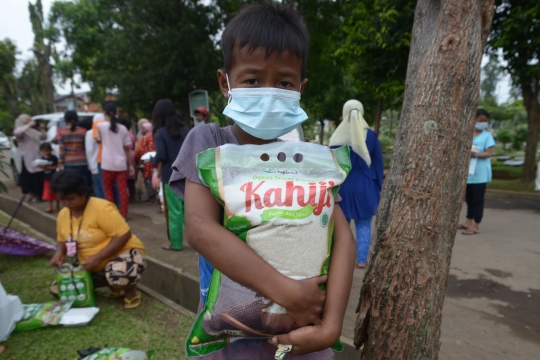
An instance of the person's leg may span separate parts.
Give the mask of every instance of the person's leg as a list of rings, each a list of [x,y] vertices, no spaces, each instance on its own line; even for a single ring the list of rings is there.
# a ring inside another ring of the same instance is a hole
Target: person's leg
[[[471,214],[472,218],[471,222],[471,226],[465,231],[461,234],[467,235],[471,235],[479,233],[479,224],[482,220],[484,203],[484,199],[486,184],[467,184],[470,185],[471,193]],[[470,216],[468,215],[468,221]]]
[[[167,184],[163,184],[165,204],[168,233],[170,244],[170,248],[173,250],[181,250],[183,246],[184,211],[184,202],[171,190]]]
[[[109,201],[114,203],[114,200],[113,185],[115,182],[115,176],[114,172],[105,170],[102,170],[103,187],[104,187],[105,198]]]
[[[130,249],[113,258],[105,267],[105,274],[109,287],[116,293],[123,291],[124,293],[124,308],[134,308],[139,306],[141,301],[141,297],[140,293],[136,291],[136,286],[140,279],[146,267],[146,263],[144,255],[138,249]]]
[[[466,219],[465,223],[459,228],[464,228],[466,229],[470,228],[473,224],[473,217],[474,217],[473,213],[474,205],[473,201],[474,191],[474,184],[467,184],[466,187],[466,197],[465,195],[467,206],[467,212]]]
[[[365,267],[369,251],[371,239],[371,218],[363,218],[359,219],[355,219],[356,232],[357,252],[357,259],[359,267]]]
[[[116,182],[119,191],[120,209],[122,215],[125,219],[127,216],[128,210],[129,198],[127,188],[127,174],[126,170],[121,172],[116,172]]]
[[[103,181],[101,172],[97,173],[99,174],[92,174],[92,179],[94,186],[94,193],[96,197],[104,199],[105,197],[103,186]]]
[[[120,210],[121,205],[120,202],[120,194],[118,189],[118,185],[117,182],[114,182],[113,184],[114,202]]]

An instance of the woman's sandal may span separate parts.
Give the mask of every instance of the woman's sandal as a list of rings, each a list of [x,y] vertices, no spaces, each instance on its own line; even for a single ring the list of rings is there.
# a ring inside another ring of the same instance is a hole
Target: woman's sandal
[[[462,235],[473,235],[480,234],[480,232],[472,229],[467,229],[467,230],[462,232]]]
[[[458,230],[468,230],[470,229],[466,226],[462,224],[459,224],[458,226]]]
[[[358,264],[357,266],[359,267],[357,268],[364,269],[366,268],[366,264]]]
[[[112,290],[109,294],[105,295],[105,297],[111,299],[115,299],[120,298],[124,296],[124,292],[122,291],[117,292],[113,291]]]
[[[170,251],[182,251],[182,249],[173,249],[170,244],[163,244],[162,247],[162,249]]]
[[[141,304],[141,293],[140,291],[136,291],[136,296],[130,299],[128,299],[124,297],[124,308],[127,309],[133,309],[139,307]]]

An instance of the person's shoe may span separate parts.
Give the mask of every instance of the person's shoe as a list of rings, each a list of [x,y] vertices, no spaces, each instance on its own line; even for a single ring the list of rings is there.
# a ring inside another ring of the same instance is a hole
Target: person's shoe
[[[182,251],[182,249],[173,249],[170,244],[163,244],[162,247],[162,249],[170,251]]]
[[[141,292],[137,291],[136,292],[136,296],[130,299],[128,299],[124,297],[124,308],[127,309],[133,309],[139,307],[141,304]]]

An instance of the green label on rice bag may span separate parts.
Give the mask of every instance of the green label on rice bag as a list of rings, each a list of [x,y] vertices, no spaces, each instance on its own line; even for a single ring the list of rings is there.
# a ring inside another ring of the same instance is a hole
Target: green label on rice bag
[[[125,348],[117,348],[111,348],[103,349],[82,359],[85,360],[145,360],[150,359],[154,352],[153,349],[147,352],[139,350],[133,350]]]
[[[23,305],[24,312],[23,317],[16,325],[14,332],[26,331],[44,327],[51,325],[57,325],[65,313],[72,307],[72,301],[60,301],[58,302],[52,302],[41,304],[27,304]]]
[[[197,163],[200,178],[210,189],[215,198],[224,206],[224,226],[248,244],[254,251],[279,272],[295,280],[300,280],[328,273],[334,225],[333,211],[340,184],[344,181],[351,168],[348,146],[333,150],[317,144],[293,142],[277,142],[264,145],[241,145],[227,144],[198,154]],[[259,294],[233,281],[216,269],[213,274],[204,309],[198,316],[186,341],[187,356],[201,356],[223,348],[232,342],[247,338],[269,338],[276,334],[288,333],[298,327],[284,308]],[[339,341],[332,348],[339,351],[342,347]]]
[[[73,307],[92,307],[96,306],[94,292],[92,277],[89,271],[84,270],[80,267],[71,268],[70,264],[65,264],[58,270],[61,272],[56,275],[56,279],[58,287],[58,294],[61,300],[69,301],[73,301]]]

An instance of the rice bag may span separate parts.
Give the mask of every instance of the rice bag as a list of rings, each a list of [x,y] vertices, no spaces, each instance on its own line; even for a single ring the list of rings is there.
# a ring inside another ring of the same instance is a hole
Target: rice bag
[[[88,356],[83,358],[82,360],[145,360],[150,359],[154,352],[153,349],[147,352],[139,350],[132,350],[125,348],[120,348],[116,347],[114,348],[110,348],[102,349]]]
[[[50,302],[42,304],[24,304],[23,307],[24,313],[23,317],[16,325],[14,332],[26,331],[44,327],[51,325],[58,325],[62,317],[72,306],[72,301],[60,301],[56,302]]]
[[[56,278],[59,298],[66,301],[68,300],[73,302],[73,307],[95,307],[96,305],[95,301],[93,283],[90,271],[84,270],[82,266],[73,267],[71,264],[65,263],[59,268],[57,268],[57,273]]]
[[[241,145],[227,144],[198,154],[197,163],[200,178],[210,188],[212,193],[224,207],[224,226],[244,241],[260,256],[279,272],[295,280],[300,280],[327,274],[331,253],[334,218],[333,212],[338,190],[351,168],[348,146],[332,150],[325,146],[309,143],[277,142],[264,145]],[[212,278],[204,309],[197,318],[186,341],[187,356],[201,356],[221,349],[231,342],[243,338],[263,338],[278,334],[288,333],[298,327],[283,307],[258,293],[235,282],[215,269]],[[333,349],[342,350],[339,341]]]

